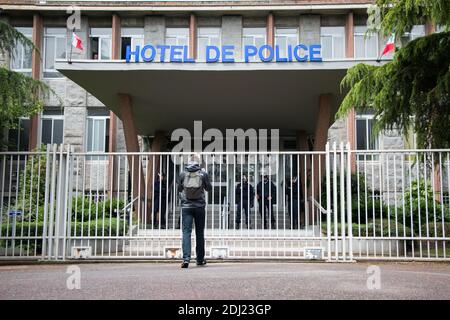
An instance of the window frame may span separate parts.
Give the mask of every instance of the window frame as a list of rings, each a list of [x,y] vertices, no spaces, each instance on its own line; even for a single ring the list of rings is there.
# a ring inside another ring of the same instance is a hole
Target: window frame
[[[245,50],[245,40],[246,38],[251,39],[251,45],[256,46],[256,39],[262,39],[264,44],[267,44],[267,28],[265,27],[243,27],[242,30],[242,52],[246,51]],[[249,60],[249,62],[260,62],[260,60],[256,57],[258,56],[251,56]],[[250,34],[245,34],[247,30],[248,31],[253,30],[251,29],[255,30],[264,31],[260,34],[251,32],[248,33]]]
[[[128,28],[130,27],[123,27],[125,28],[121,28],[121,41],[123,44],[123,38],[128,38],[132,39],[130,44],[132,49],[136,47],[137,43],[136,42],[137,40],[141,40],[140,41],[139,45],[143,46],[144,44],[144,28],[139,27],[133,28],[135,27]],[[135,62],[133,54],[130,61]],[[122,60],[126,58],[121,56]],[[139,33],[135,31],[139,30]]]
[[[46,120],[50,120],[52,121],[51,134],[51,143],[49,144],[53,145],[54,139],[54,132],[55,120],[59,120],[63,121],[63,125],[62,142],[61,144],[64,144],[64,125],[65,127],[64,115],[55,115],[47,114],[43,113],[40,117],[39,141],[39,145],[43,145],[42,141],[43,135],[43,121]]]
[[[112,28],[108,27],[100,28],[92,27],[89,29],[90,59],[90,60],[101,61],[107,61],[112,60]],[[107,59],[102,59],[102,40],[104,39],[108,39],[109,41],[109,58]],[[98,42],[97,53],[98,55],[97,59],[92,58],[92,41],[94,38],[98,38]],[[98,30],[98,31],[103,30],[108,30],[107,34],[98,33],[94,32]]]
[[[185,38],[188,48],[189,48],[190,37],[189,32],[189,28],[187,27],[166,27],[165,29],[164,42],[167,46],[167,39],[171,39],[171,38],[175,39],[176,44],[174,44],[178,46],[182,45],[179,40],[183,38]],[[168,30],[178,30],[176,29],[187,31],[186,34],[187,35],[168,35]]]
[[[28,121],[29,128],[27,129],[30,130],[30,123],[31,119],[28,117],[19,117],[18,120],[18,128],[16,129],[8,129],[11,130],[17,130],[16,143],[15,150],[8,150],[10,149],[9,142],[10,144],[9,137],[10,132],[9,131],[7,136],[8,140],[8,144],[7,142],[8,151],[16,151],[20,152],[25,151],[29,151],[29,140],[28,143],[26,150],[21,150],[20,145],[21,147],[21,131],[22,129],[21,122],[25,120],[26,121]]]
[[[14,68],[13,63],[15,59],[14,54],[14,52],[13,52],[12,56],[10,60],[10,70],[14,70],[13,71],[31,75],[32,69],[32,56],[30,56],[30,68],[23,68],[24,63],[25,49],[26,46],[19,42],[14,50],[15,51],[18,45],[19,47],[21,52],[20,53],[20,68]],[[30,40],[32,41],[32,34],[33,28],[31,27],[15,27],[15,29]],[[32,50],[30,47],[31,52],[32,54]]]
[[[207,59],[200,58],[201,54],[199,43],[200,38],[208,38],[208,42],[207,46],[211,46],[212,39],[217,37],[217,36],[211,36],[211,34],[207,36],[201,36],[200,34],[201,30],[207,30],[205,29],[214,30],[218,30],[218,41],[220,46],[221,45],[222,39],[222,28],[220,27],[200,27],[198,28],[197,29],[197,61],[201,62],[205,62],[206,60]]]
[[[369,131],[368,121],[374,121],[374,117],[373,114],[355,114],[355,136],[356,142],[355,140],[356,151],[369,152],[368,154],[364,153],[358,155],[358,159],[361,161],[378,161],[380,156],[369,153],[374,152],[381,149],[381,137],[378,133],[374,139],[374,149],[369,149],[370,144],[370,140],[373,135]],[[365,121],[365,131],[366,139],[365,143],[366,147],[365,149],[358,149],[358,121]]]
[[[346,41],[345,36],[345,26],[321,26],[320,29],[320,42],[322,50],[322,55],[323,53],[323,45],[322,38],[325,37],[331,37],[331,59],[322,59],[325,61],[329,61],[340,60],[345,59],[346,55],[345,54]],[[335,56],[335,47],[334,49],[335,38],[341,38],[341,36],[337,36],[336,33],[324,32],[322,31],[326,28],[339,28],[339,30],[343,30],[342,37],[342,44],[343,42],[342,51],[342,59],[341,57],[337,58]]]
[[[407,42],[408,43],[420,37],[422,37],[426,35],[426,32],[425,25],[414,25],[409,32],[405,32],[402,38],[404,38]],[[421,32],[414,31],[414,28],[418,28],[419,26],[421,30]]]
[[[65,58],[67,58],[68,45],[67,40],[67,29],[64,27],[44,27],[44,39],[43,58],[44,56],[43,63],[43,78],[46,79],[59,78],[64,77],[55,69],[47,69],[46,66],[47,46],[47,42],[50,37],[55,39],[54,54],[54,64],[57,58],[56,56],[57,50],[57,39],[64,39],[65,49]],[[64,34],[52,34],[47,31],[51,30],[64,30]]]
[[[291,38],[295,38],[295,42],[298,46],[300,34],[299,33],[299,28],[293,27],[276,27],[274,31],[274,40],[275,46],[278,45],[277,40],[278,37],[282,37],[286,39],[286,46],[284,49],[287,54],[288,51],[288,39]],[[281,30],[295,30],[295,37],[294,34],[276,34]]]
[[[354,47],[354,58],[357,59],[376,59],[378,58],[378,54],[380,50],[379,45],[379,38],[378,33],[370,33],[369,37],[374,37],[375,39],[374,38],[376,45],[375,56],[368,56],[367,53],[368,40],[370,40],[366,36],[366,34],[368,28],[365,26],[355,26],[354,37],[353,35]],[[363,37],[364,45],[364,57],[357,57],[356,54],[356,49],[357,51],[356,44],[356,37],[360,37],[362,36]],[[357,32],[356,29],[358,27],[365,27],[366,31],[362,32]]]
[[[107,124],[110,120],[110,116],[102,115],[88,115],[86,118],[86,132],[85,139],[86,153],[104,153],[108,152],[106,144],[106,141],[105,142],[104,150],[103,151],[99,151],[89,150],[88,144],[89,140],[89,126],[88,124],[89,120],[103,120],[104,122],[104,132],[105,140],[106,140],[107,132]],[[94,141],[94,137],[93,136],[92,142]],[[93,132],[95,132],[94,127],[93,128]]]

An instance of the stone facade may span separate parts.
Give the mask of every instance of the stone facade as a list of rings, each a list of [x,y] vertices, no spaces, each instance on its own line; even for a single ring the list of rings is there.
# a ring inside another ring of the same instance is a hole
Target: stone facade
[[[64,107],[64,143],[72,145],[79,152],[86,151],[86,119],[89,109],[97,108],[106,110],[104,105],[89,93],[65,77],[44,80],[56,93],[44,101],[46,107]],[[222,44],[235,46],[235,56],[237,62],[242,61],[242,27],[265,27],[267,22],[266,16],[259,14],[255,15],[251,13],[240,15],[219,12],[212,15],[202,14],[197,17],[197,27],[221,27],[221,38]],[[346,11],[341,14],[286,14],[274,16],[274,28],[285,27],[296,27],[299,31],[299,42],[307,44],[320,43],[320,26],[345,26]],[[143,27],[144,42],[156,45],[163,45],[165,41],[165,28],[170,27],[189,27],[189,13],[178,13],[180,14],[128,16],[121,17],[121,27]],[[83,51],[72,49],[72,59],[88,59],[90,47],[90,27],[111,27],[111,19],[92,15],[83,15],[81,21],[81,28],[76,32],[87,48]],[[328,133],[328,140],[332,143],[346,143],[348,139],[347,119],[338,119],[332,124]],[[381,135],[381,147],[389,149],[403,148],[403,138],[395,132]],[[64,27],[66,14],[62,11],[60,16],[56,17],[44,16],[44,27],[53,26]],[[116,151],[126,151],[125,142],[122,123],[118,119],[116,137]],[[363,24],[365,16],[359,13],[355,18],[355,24]],[[69,49],[71,45],[71,31],[67,31],[67,43]],[[16,25],[18,21],[31,20],[25,17],[21,20],[15,17]],[[9,64],[4,58],[0,57],[0,63]]]

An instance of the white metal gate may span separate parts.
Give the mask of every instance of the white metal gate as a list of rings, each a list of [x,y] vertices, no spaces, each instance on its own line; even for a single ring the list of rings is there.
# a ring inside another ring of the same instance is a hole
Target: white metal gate
[[[205,222],[206,258],[242,259],[316,259],[330,261],[347,261],[367,259],[426,260],[447,260],[450,227],[449,172],[449,150],[400,150],[356,151],[342,145],[319,152],[274,152],[258,153],[240,152],[202,153],[202,165],[213,183],[213,189],[207,195]],[[0,153],[0,259],[41,259],[45,260],[79,258],[102,259],[166,259],[179,257],[181,253],[181,212],[176,180],[186,163],[189,155],[180,153],[75,153],[67,146],[48,146],[45,152]]]

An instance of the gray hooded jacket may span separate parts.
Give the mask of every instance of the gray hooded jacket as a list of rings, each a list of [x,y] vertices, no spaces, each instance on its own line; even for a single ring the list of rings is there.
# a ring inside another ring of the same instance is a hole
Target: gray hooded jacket
[[[187,172],[181,172],[179,176],[177,181],[178,191],[180,193],[181,203],[182,208],[198,208],[205,207],[206,203],[205,196],[204,192],[201,198],[193,200],[188,200],[185,195],[183,183]],[[201,168],[198,163],[193,163],[187,165],[185,169],[188,172],[196,172],[201,170],[202,182],[204,191],[210,192],[212,188],[209,178],[208,174],[204,171]]]

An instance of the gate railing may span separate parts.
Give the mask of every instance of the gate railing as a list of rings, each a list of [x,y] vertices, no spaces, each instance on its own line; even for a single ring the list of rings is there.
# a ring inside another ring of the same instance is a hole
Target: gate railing
[[[450,205],[449,150],[395,150],[355,151],[342,144],[338,147],[334,144],[319,152],[229,152],[201,153],[201,165],[208,174],[213,187],[206,197],[205,229],[207,257],[243,258],[306,259],[311,257],[331,261],[349,261],[367,259],[424,260],[449,260]],[[191,156],[185,153],[76,153],[68,146],[49,146],[43,152],[0,152],[0,259],[40,259],[47,260],[83,257],[97,259],[136,259],[176,257],[180,255],[182,218],[177,178]]]

